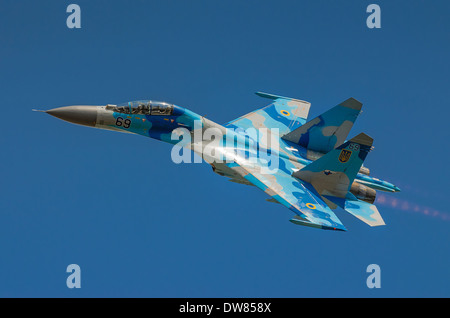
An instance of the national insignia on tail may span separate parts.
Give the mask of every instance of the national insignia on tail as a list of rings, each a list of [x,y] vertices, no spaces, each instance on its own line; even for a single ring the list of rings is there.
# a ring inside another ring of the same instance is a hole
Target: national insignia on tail
[[[350,159],[352,152],[352,151],[346,149],[342,149],[338,159],[341,163],[345,163]]]

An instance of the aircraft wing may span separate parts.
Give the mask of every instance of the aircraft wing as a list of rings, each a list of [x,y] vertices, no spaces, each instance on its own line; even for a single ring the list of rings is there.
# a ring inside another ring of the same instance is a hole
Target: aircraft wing
[[[261,173],[260,167],[254,165],[240,164],[235,162],[225,164],[231,169],[252,184],[256,186],[265,192],[275,200],[288,208],[296,214],[290,221],[295,224],[331,230],[337,230],[346,231],[346,228],[334,213],[321,198],[317,192],[309,183],[296,179],[280,167],[276,173],[270,174]]]
[[[227,127],[247,129],[252,128],[256,129],[263,128],[277,128],[279,131],[279,135],[282,136],[298,128],[306,122],[311,104],[308,102],[295,99],[261,92],[257,92],[256,94],[261,97],[273,100],[273,102],[267,106],[247,114],[232,121],[225,125]]]

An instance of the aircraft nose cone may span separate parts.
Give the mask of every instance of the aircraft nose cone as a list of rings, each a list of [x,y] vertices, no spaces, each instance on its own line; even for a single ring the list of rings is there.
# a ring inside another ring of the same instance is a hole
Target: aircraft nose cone
[[[94,127],[96,125],[97,115],[97,106],[68,106],[56,108],[46,111],[46,113],[63,120],[76,124]]]

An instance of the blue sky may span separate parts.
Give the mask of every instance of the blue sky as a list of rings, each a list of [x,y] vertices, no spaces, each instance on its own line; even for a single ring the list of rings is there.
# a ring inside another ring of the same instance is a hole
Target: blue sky
[[[0,209],[0,297],[450,297],[449,247],[450,213],[448,207],[449,107],[450,5],[449,1],[377,1],[381,9],[381,30],[366,27],[368,1],[198,1],[76,1],[81,8],[81,29],[67,29],[66,22],[68,1],[1,1],[0,5],[0,104],[2,111]],[[377,205],[387,225],[373,229],[343,211],[339,215],[349,232],[324,231],[292,225],[289,221],[293,213],[281,206],[264,201],[267,196],[256,188],[235,184],[213,173],[207,164],[174,164],[170,158],[170,146],[155,140],[72,125],[32,110],[79,104],[101,105],[145,98],[166,101],[188,108],[221,124],[268,104],[253,92],[263,91],[310,101],[312,117],[353,96],[365,105],[349,136],[364,132],[373,137],[375,149],[365,161],[374,176],[393,182],[404,190],[394,195],[380,195]],[[81,267],[81,289],[66,288],[66,267],[73,262]],[[378,264],[381,269],[381,289],[369,289],[366,285],[368,264]]]

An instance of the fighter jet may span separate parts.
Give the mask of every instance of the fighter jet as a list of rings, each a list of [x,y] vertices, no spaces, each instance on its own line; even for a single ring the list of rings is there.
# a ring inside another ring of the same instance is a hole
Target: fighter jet
[[[265,93],[257,92],[258,96],[271,100],[269,105],[222,125],[201,116],[190,110],[170,103],[147,100],[134,101],[119,105],[87,106],[68,106],[51,109],[43,112],[72,123],[97,128],[136,134],[167,142],[178,148],[172,154],[179,154],[181,149],[190,149],[211,166],[214,172],[234,182],[258,187],[269,196],[268,201],[278,203],[290,209],[294,214],[290,221],[295,224],[328,230],[347,231],[345,227],[336,215],[337,210],[345,210],[370,226],[386,225],[374,203],[377,191],[398,192],[399,188],[388,182],[370,176],[370,170],[362,164],[372,148],[373,139],[363,132],[347,141],[347,137],[362,108],[362,103],[353,98],[348,99],[318,116],[307,121],[311,103],[302,100]]]

